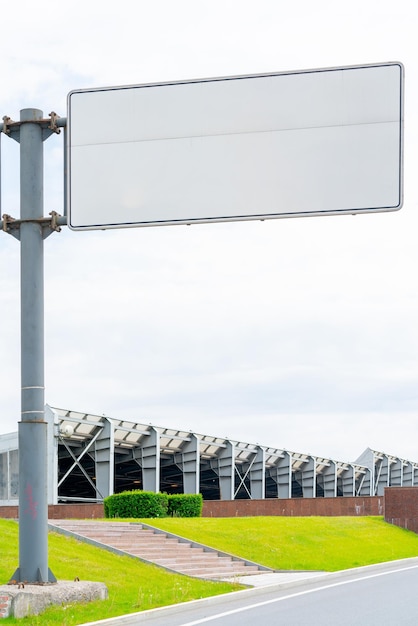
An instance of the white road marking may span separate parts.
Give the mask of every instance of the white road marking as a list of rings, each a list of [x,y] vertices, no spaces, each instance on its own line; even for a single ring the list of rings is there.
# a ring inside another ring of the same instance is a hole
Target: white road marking
[[[354,583],[365,580],[418,568],[418,565],[415,565],[399,569],[395,569],[366,576],[360,576],[354,579],[330,584],[313,589],[299,592],[253,604],[233,610],[227,611],[211,616],[190,622],[184,623],[180,626],[196,626],[231,615],[250,610],[292,598],[314,593],[328,589]]]

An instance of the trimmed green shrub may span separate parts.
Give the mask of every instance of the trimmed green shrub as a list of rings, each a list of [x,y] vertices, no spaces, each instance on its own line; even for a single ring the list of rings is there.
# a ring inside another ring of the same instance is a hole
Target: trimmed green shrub
[[[168,515],[174,517],[200,517],[202,512],[203,502],[202,494],[172,494],[168,496]]]
[[[132,491],[126,491],[106,497],[104,500],[104,514],[106,518],[153,518],[170,516],[173,517],[200,517],[202,512],[203,502],[202,494],[173,494],[169,495],[161,493],[147,492],[139,490]]]
[[[168,508],[168,498],[167,494],[158,493],[136,490],[134,491],[127,491],[109,496],[104,499],[104,512],[106,518],[112,518],[116,517],[125,518],[133,517],[134,518],[147,518],[166,517]]]
[[[165,517],[168,515],[172,517],[199,517],[202,515],[203,499],[201,494],[177,494],[155,493],[152,491],[145,491],[137,490],[135,491],[124,491],[121,493],[117,493],[104,499],[104,513],[106,518],[119,517]]]

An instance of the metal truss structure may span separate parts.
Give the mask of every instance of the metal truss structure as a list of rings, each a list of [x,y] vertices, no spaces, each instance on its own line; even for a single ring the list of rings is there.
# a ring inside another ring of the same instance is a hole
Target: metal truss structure
[[[201,493],[206,500],[337,497],[383,495],[385,486],[418,486],[418,464],[367,448],[355,463],[343,462],[301,453],[185,431],[51,407],[47,405],[45,414],[48,422],[48,503],[53,504],[60,502],[85,501],[99,502],[112,493],[135,489],[173,493]],[[16,503],[18,495],[18,435],[14,434],[0,436],[0,504]]]

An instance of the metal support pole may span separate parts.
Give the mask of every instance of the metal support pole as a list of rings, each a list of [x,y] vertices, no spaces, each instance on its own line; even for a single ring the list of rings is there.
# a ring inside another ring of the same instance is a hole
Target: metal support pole
[[[19,425],[19,566],[11,580],[18,582],[45,584],[57,581],[48,567],[48,517],[47,494],[47,424],[44,418],[45,403],[44,394],[44,312],[43,237],[42,226],[35,221],[43,216],[43,142],[42,129],[39,123],[43,116],[42,110],[24,108],[21,112],[20,141],[20,179],[21,213],[20,237],[21,249],[21,418]]]

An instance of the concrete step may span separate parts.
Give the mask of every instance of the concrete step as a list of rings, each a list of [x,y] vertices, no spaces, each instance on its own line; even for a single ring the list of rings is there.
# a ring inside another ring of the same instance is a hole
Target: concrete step
[[[219,567],[229,568],[233,566],[233,561],[224,557],[222,560],[214,555],[214,558],[210,558],[210,554],[188,558],[173,555],[172,557],[163,556],[155,554],[153,561],[160,564],[167,564],[167,566],[177,564],[180,566],[186,566],[190,565],[192,567],[202,564],[206,564],[209,566],[215,564]]]
[[[105,546],[122,551],[167,569],[191,576],[206,578],[220,578],[224,577],[252,575],[263,572],[265,568],[218,552],[209,548],[197,545],[184,539],[142,525],[122,522],[97,522],[93,520],[51,520],[49,524],[65,534],[72,534],[81,539],[91,539]]]

